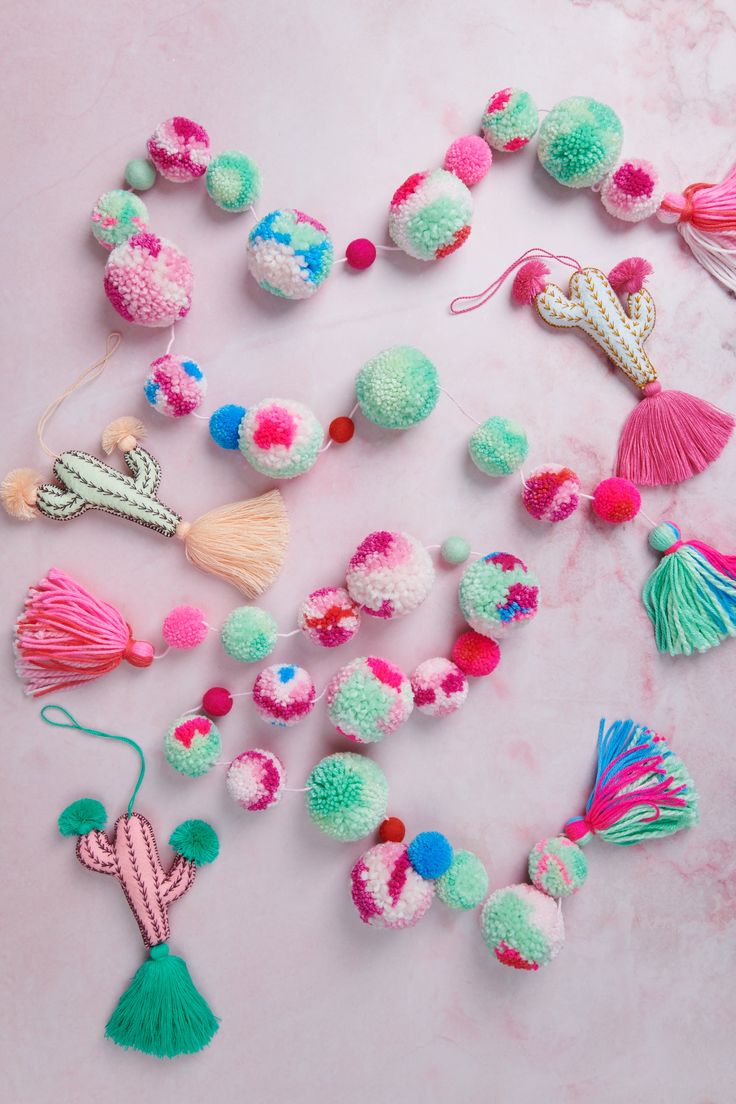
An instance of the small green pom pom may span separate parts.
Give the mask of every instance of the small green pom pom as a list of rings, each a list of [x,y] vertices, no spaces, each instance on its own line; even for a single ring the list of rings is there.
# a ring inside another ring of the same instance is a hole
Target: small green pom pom
[[[152,162],[144,158],[138,158],[128,162],[125,169],[125,180],[131,187],[139,191],[145,191],[150,189],[154,185],[156,178],[156,170]]]
[[[261,187],[260,171],[255,163],[240,151],[232,150],[221,153],[213,158],[207,169],[205,181],[208,193],[216,205],[222,209],[232,212],[239,212],[248,208],[259,198]]]
[[[240,662],[250,663],[259,661],[270,655],[276,645],[277,625],[271,614],[257,607],[239,607],[231,612],[221,629],[221,643],[228,656]]]
[[[436,894],[448,907],[465,910],[472,909],[481,904],[488,891],[488,876],[482,861],[474,854],[465,850],[455,851],[452,865],[435,883]]]
[[[459,565],[467,560],[471,551],[470,544],[465,538],[453,536],[446,539],[441,546],[440,553],[443,560],[450,565]]]
[[[402,429],[412,426],[425,419],[435,408],[439,395],[438,373],[435,367],[421,351],[411,346],[393,346],[372,358],[363,365],[356,380],[356,392],[361,411],[368,420],[383,428]]]
[[[205,865],[212,862],[219,856],[219,840],[215,831],[207,822],[197,819],[191,819],[180,824],[172,833],[169,843],[173,850],[188,860],[200,865]]]
[[[321,831],[338,840],[349,841],[360,839],[372,832],[385,817],[388,803],[388,785],[384,773],[376,763],[358,754],[346,752],[333,754],[323,759],[314,767],[307,780],[306,806],[309,817]]]
[[[516,423],[506,418],[495,416],[488,419],[475,430],[469,439],[468,448],[471,459],[478,469],[489,475],[496,477],[508,475],[518,470],[526,459],[528,452],[528,441],[524,429]]]
[[[589,97],[570,97],[555,105],[542,121],[539,132],[538,155],[543,168],[559,183],[572,188],[589,187],[601,180],[615,165],[619,157],[623,139],[623,128],[620,120],[612,108]]]
[[[97,799],[83,798],[74,802],[65,808],[58,818],[58,829],[63,836],[84,835],[93,830],[103,831],[107,823],[107,816],[105,808]]]

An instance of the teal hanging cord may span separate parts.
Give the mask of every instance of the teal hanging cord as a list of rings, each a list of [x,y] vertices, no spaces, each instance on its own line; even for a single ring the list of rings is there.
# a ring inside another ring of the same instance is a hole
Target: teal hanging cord
[[[137,781],[129,802],[127,812],[128,817],[132,814],[135,800],[144,778],[146,769],[144,752],[138,743],[127,737],[107,733],[82,726],[76,720],[64,707],[52,703],[41,708],[40,715],[44,722],[52,726],[69,729],[75,729],[86,734],[127,744],[135,750],[139,757],[141,765]],[[51,710],[57,711],[67,718],[70,723],[65,723],[61,721],[52,719],[47,713]]]

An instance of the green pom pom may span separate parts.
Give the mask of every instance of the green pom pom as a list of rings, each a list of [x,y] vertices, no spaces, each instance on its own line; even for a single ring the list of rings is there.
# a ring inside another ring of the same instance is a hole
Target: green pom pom
[[[156,170],[152,162],[144,158],[138,158],[128,162],[125,169],[125,180],[131,187],[139,191],[145,191],[150,189],[154,185],[156,178]]]
[[[240,662],[250,663],[259,661],[267,657],[275,648],[277,636],[277,624],[271,614],[257,607],[239,607],[231,612],[221,629],[221,643],[227,655]]]
[[[209,195],[218,207],[231,212],[239,212],[250,207],[258,199],[261,189],[261,177],[259,167],[241,151],[231,150],[220,154],[211,160],[206,172],[205,182]]]
[[[454,536],[447,538],[441,545],[440,552],[442,559],[447,563],[451,565],[457,565],[466,561],[470,554],[471,550],[469,542],[465,538]]]
[[[435,408],[439,395],[439,384],[437,369],[422,352],[411,346],[393,346],[367,361],[360,370],[356,382],[356,392],[361,411],[368,420],[383,428],[402,429],[412,426],[425,419]]]
[[[452,908],[468,910],[477,907],[484,899],[488,891],[488,876],[484,865],[476,855],[466,850],[455,851],[451,867],[435,883],[436,895],[447,905]]]
[[[584,884],[588,871],[587,859],[580,846],[563,836],[540,840],[530,852],[528,866],[530,880],[536,888],[554,898],[560,898],[572,895]]]
[[[528,442],[526,434],[522,427],[507,418],[493,416],[477,428],[470,437],[468,445],[469,454],[475,465],[486,474],[496,477],[511,474],[520,468],[528,454]]]
[[[199,865],[205,865],[212,862],[219,856],[219,840],[215,831],[207,822],[197,819],[191,819],[182,823],[173,831],[169,841],[170,847],[186,859]]]
[[[319,829],[333,838],[344,841],[358,840],[371,833],[385,817],[388,803],[388,784],[382,770],[375,762],[360,755],[346,752],[334,754],[323,759],[314,767],[308,778],[306,801],[308,815]]]
[[[97,799],[83,798],[74,802],[65,808],[58,818],[58,829],[63,836],[84,835],[93,830],[103,831],[107,823],[107,815],[104,807]]]
[[[578,188],[591,186],[601,180],[615,165],[619,157],[623,139],[623,128],[620,120],[612,108],[589,97],[570,97],[557,104],[542,121],[539,132],[538,155],[543,168],[556,180],[565,186]]]

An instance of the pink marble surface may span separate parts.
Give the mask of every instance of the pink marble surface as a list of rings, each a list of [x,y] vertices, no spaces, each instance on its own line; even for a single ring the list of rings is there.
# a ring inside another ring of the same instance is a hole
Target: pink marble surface
[[[161,732],[213,682],[246,690],[256,672],[227,660],[216,645],[58,697],[82,722],[135,736],[147,749],[150,769],[138,804],[162,840],[187,815],[208,817],[221,835],[222,855],[172,913],[173,938],[223,1023],[207,1053],[168,1065],[118,1050],[102,1038],[103,1024],[142,954],[136,927],[115,886],[86,872],[54,829],[57,811],[84,793],[103,799],[113,819],[126,803],[137,765],[127,750],[41,726],[37,703],[23,700],[7,652],[1,687],[7,725],[3,766],[4,1100],[29,1104],[131,1101],[448,1101],[726,1104],[733,1100],[734,834],[733,684],[736,644],[680,662],[658,656],[637,594],[652,563],[643,522],[610,532],[581,513],[552,532],[523,515],[514,482],[484,480],[465,458],[468,422],[444,400],[427,423],[396,438],[362,426],[351,447],[329,452],[309,476],[285,488],[294,534],[284,574],[262,603],[288,628],[300,597],[316,586],[339,581],[349,552],[371,527],[402,527],[431,544],[459,531],[477,547],[512,550],[536,568],[545,591],[544,611],[506,647],[494,679],[474,686],[464,712],[438,723],[418,716],[374,752],[390,778],[391,806],[414,831],[434,826],[486,860],[493,888],[521,879],[529,847],[579,810],[590,783],[598,718],[632,715],[671,735],[699,784],[703,824],[687,835],[627,851],[594,844],[588,885],[566,909],[568,946],[552,966],[534,976],[501,969],[486,952],[473,915],[453,915],[438,904],[413,932],[382,933],[362,927],[348,897],[348,873],[362,845],[338,845],[313,830],[295,793],[276,810],[250,819],[229,802],[218,771],[193,783],[173,773],[161,757]],[[382,240],[387,200],[406,174],[439,161],[451,137],[475,128],[488,93],[507,83],[528,87],[546,109],[567,94],[589,93],[614,104],[625,122],[627,152],[654,160],[670,186],[722,176],[734,155],[736,12],[732,2],[678,0],[517,4],[376,2],[84,4],[5,5],[3,78],[6,100],[2,200],[5,405],[1,467],[42,463],[32,430],[44,404],[100,353],[116,320],[100,289],[104,256],[87,232],[87,212],[162,117],[183,112],[206,124],[217,148],[243,147],[260,163],[266,184],[260,208],[295,205],[327,223],[340,246],[358,234]],[[548,332],[501,296],[482,312],[456,320],[445,309],[453,294],[476,291],[530,244],[572,253],[605,269],[634,252],[651,259],[659,323],[647,347],[667,382],[736,408],[734,303],[694,262],[668,227],[614,225],[591,194],[568,193],[544,177],[530,151],[497,162],[477,191],[474,233],[458,255],[434,267],[392,257],[361,276],[340,269],[310,304],[277,303],[246,280],[243,243],[249,222],[215,212],[201,187],[158,186],[147,198],[154,226],[188,251],[196,271],[195,303],[174,347],[206,367],[213,406],[278,393],[306,401],[324,421],[352,406],[354,372],[376,350],[396,342],[416,343],[436,361],[446,387],[477,413],[512,415],[530,432],[531,461],[572,464],[588,488],[607,472],[632,396],[578,337]],[[237,602],[235,592],[187,567],[178,547],[106,517],[89,515],[69,526],[3,524],[2,622],[9,630],[25,587],[55,563],[125,610],[139,635],[156,639],[163,614],[182,601],[198,601],[216,625]],[[266,485],[234,457],[215,452],[201,423],[171,424],[151,414],[150,446],[164,466],[162,496],[191,516]],[[375,650],[407,668],[446,649],[459,626],[455,574],[444,571],[424,608],[396,626],[371,625],[336,658],[299,639],[281,642],[276,658],[306,664],[321,685],[338,662]],[[51,446],[95,449],[102,426],[122,412],[145,414],[140,382],[167,335],[125,327],[124,345],[102,380],[60,411],[49,432]],[[713,468],[689,485],[645,493],[645,510],[732,552],[736,445]],[[222,725],[226,758],[257,742],[283,755],[294,787],[323,753],[342,746],[321,709],[294,731],[268,730],[242,700]]]

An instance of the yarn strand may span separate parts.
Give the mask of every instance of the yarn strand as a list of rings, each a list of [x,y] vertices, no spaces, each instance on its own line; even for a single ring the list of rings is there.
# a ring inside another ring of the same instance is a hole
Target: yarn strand
[[[581,270],[581,265],[577,260],[567,255],[552,253],[541,247],[535,246],[528,249],[507,267],[501,275],[479,293],[459,296],[453,299],[450,304],[450,312],[455,315],[468,313],[481,307],[497,293],[511,274],[520,266],[530,260],[543,259],[555,260],[576,270]],[[464,306],[458,306],[458,304],[469,304]]]
[[[49,449],[44,440],[44,433],[49,422],[64,401],[82,387],[92,382],[101,375],[110,359],[114,356],[123,339],[119,332],[113,331],[107,337],[105,354],[97,362],[83,370],[81,374],[58,396],[46,407],[37,424],[37,434],[38,440],[45,454],[54,461],[58,458],[58,454]]]

